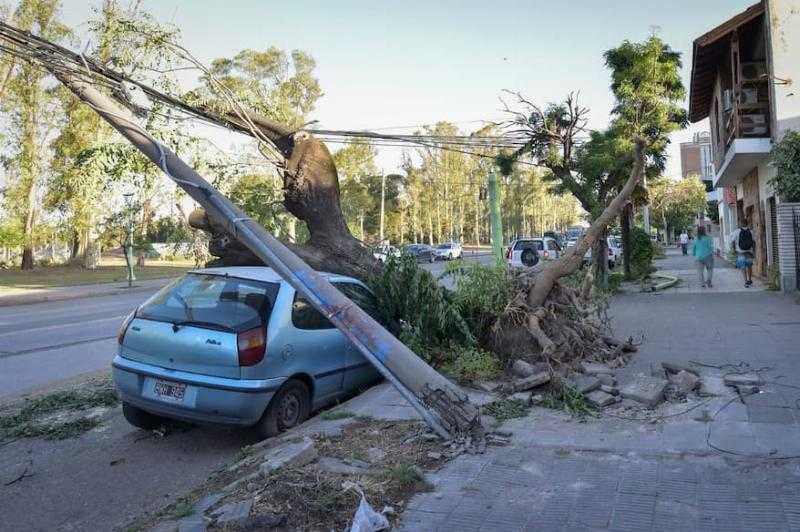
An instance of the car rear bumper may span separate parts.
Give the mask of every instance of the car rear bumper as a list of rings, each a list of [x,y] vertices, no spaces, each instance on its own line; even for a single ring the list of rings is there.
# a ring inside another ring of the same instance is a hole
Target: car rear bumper
[[[272,397],[286,378],[280,378],[256,380],[248,379],[234,379],[202,375],[159,367],[130,360],[117,355],[112,362],[114,382],[122,400],[148,412],[169,418],[197,422],[248,426],[254,424],[259,420]],[[181,383],[187,385],[184,396],[181,402],[163,399],[154,393],[154,383],[158,380]]]

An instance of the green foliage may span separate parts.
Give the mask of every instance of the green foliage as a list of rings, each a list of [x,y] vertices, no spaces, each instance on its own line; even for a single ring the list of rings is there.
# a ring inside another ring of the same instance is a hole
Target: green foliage
[[[774,145],[771,154],[772,162],[776,170],[776,175],[771,179],[770,183],[781,198],[789,202],[800,202],[800,132],[794,131],[788,131],[782,139]]]
[[[492,325],[508,304],[513,294],[513,283],[508,270],[505,266],[486,266],[475,263],[450,263],[449,267],[453,267],[456,278],[456,287],[452,297],[459,313],[468,324],[473,335],[482,345],[486,345]]]
[[[472,381],[492,379],[498,376],[502,370],[498,359],[496,355],[490,352],[474,347],[462,347],[454,350],[453,355],[454,357],[452,362],[446,365],[445,370],[456,378],[461,381]]]
[[[451,342],[463,345],[474,345],[475,339],[467,322],[462,318],[450,294],[439,285],[434,277],[427,271],[419,267],[414,257],[404,254],[399,257],[390,257],[381,272],[370,280],[369,285],[378,300],[384,319],[388,322],[402,323],[401,339],[423,356],[434,347],[449,346]]]
[[[608,290],[612,293],[617,292],[625,278],[624,273],[618,271],[610,273],[608,277]]]
[[[585,397],[579,390],[562,380],[560,384],[557,388],[546,395],[542,405],[549,408],[565,410],[575,417],[582,418],[586,416],[597,416],[597,412],[587,401]]]
[[[350,418],[356,415],[351,412],[346,410],[342,410],[330,409],[332,410],[327,410],[321,413],[320,417],[325,420],[336,420]]]
[[[654,245],[649,235],[641,228],[637,226],[632,228],[631,241],[631,251],[630,255],[631,261],[631,277],[634,279],[640,279],[648,275],[652,272],[652,264],[654,256]]]
[[[697,215],[705,211],[707,207],[705,186],[697,176],[691,176],[677,181],[667,178],[656,179],[648,185],[648,189],[651,208],[651,221],[652,225],[669,233],[690,228],[696,219]]]
[[[486,414],[495,418],[500,422],[515,418],[519,418],[527,416],[529,408],[522,400],[506,398],[494,401],[484,406],[482,410]]]

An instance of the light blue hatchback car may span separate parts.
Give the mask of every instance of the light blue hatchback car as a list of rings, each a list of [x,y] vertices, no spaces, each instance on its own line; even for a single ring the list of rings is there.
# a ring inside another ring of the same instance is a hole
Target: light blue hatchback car
[[[132,425],[146,429],[156,428],[164,417],[199,422],[252,426],[264,437],[274,435],[301,423],[313,411],[378,380],[380,375],[346,337],[269,267],[228,267],[204,269],[191,272],[165,287],[145,302],[123,322],[118,335],[119,347],[113,362],[113,378],[122,400],[124,416]],[[322,274],[336,287],[375,318],[379,318],[376,299],[357,279],[331,274]]]

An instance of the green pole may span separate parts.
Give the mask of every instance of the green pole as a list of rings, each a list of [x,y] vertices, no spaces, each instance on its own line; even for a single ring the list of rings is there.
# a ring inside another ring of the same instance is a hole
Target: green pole
[[[494,172],[490,172],[488,178],[488,191],[492,249],[498,266],[502,266],[504,262],[503,251],[503,242],[502,225],[500,213],[500,198],[498,186],[497,177]]]

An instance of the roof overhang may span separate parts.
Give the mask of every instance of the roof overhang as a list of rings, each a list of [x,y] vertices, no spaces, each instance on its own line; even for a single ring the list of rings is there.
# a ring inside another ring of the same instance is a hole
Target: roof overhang
[[[730,187],[736,185],[755,167],[768,158],[772,147],[771,138],[740,138],[734,140],[726,152],[725,157],[714,179],[714,188]]]
[[[708,116],[711,105],[718,64],[728,48],[730,34],[736,29],[756,18],[763,15],[765,11],[764,1],[755,4],[696,39],[693,44],[693,54],[689,104],[689,117],[691,122],[698,122]]]

